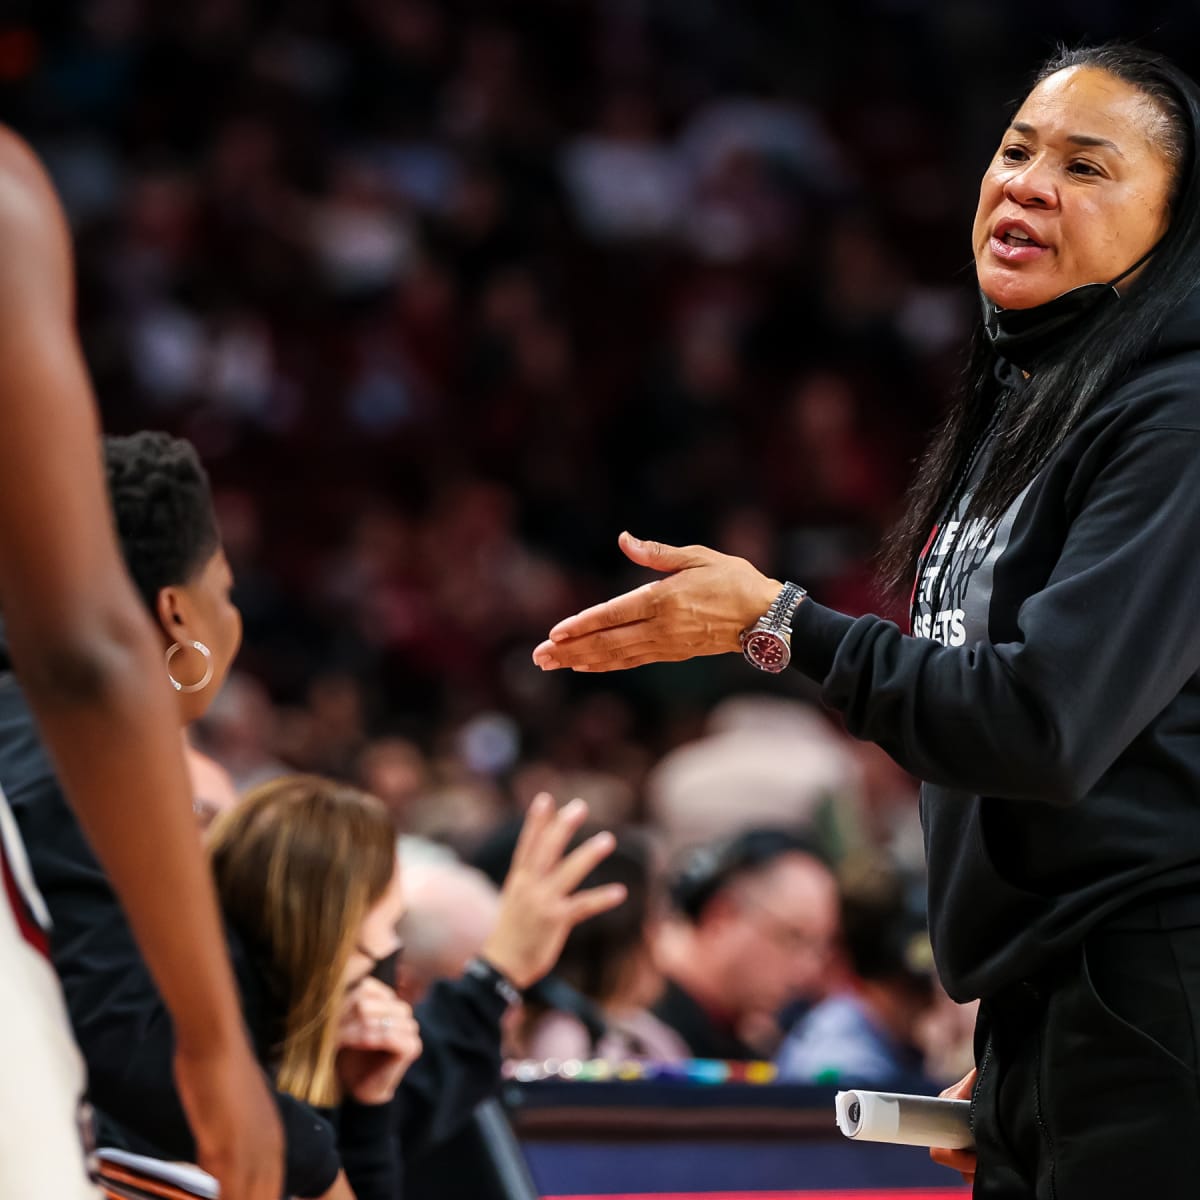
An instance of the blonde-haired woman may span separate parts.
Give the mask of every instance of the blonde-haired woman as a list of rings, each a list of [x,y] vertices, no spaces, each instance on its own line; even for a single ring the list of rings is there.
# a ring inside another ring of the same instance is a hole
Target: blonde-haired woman
[[[410,1009],[383,980],[393,980],[401,945],[397,928],[404,912],[393,825],[382,803],[358,790],[311,775],[275,780],[252,791],[239,806],[220,815],[210,829],[209,844],[217,890],[227,919],[257,958],[264,984],[258,1012],[248,1003],[247,1017],[259,1043],[270,1047],[268,1064],[280,1089],[319,1109],[340,1106],[339,1131],[348,1184],[342,1195],[394,1197],[398,1189],[390,1102],[404,1074],[422,1050],[418,1028]]]

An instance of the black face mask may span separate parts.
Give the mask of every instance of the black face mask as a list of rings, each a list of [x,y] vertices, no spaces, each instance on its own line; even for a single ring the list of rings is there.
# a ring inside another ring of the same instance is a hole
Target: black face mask
[[[1132,265],[1109,282],[1087,284],[1073,289],[1043,304],[1025,309],[1002,309],[981,292],[985,334],[998,355],[1023,370],[1030,371],[1077,338],[1084,328],[1104,310],[1119,302],[1121,297],[1115,285],[1145,263],[1157,247],[1155,246]]]
[[[402,959],[403,951],[401,947],[389,954],[377,960],[369,975],[395,990],[397,983],[398,968]]]

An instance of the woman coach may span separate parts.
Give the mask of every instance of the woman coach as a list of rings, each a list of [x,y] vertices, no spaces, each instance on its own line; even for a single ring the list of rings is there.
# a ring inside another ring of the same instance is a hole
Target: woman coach
[[[956,999],[982,998],[973,1103],[978,1162],[975,1196],[1066,1200],[1192,1194],[1200,1158],[1200,619],[1200,188],[1197,163],[1200,90],[1172,64],[1137,50],[1113,46],[1065,53],[1046,65],[1009,126],[983,179],[972,239],[982,308],[962,397],[926,455],[886,555],[890,583],[912,587],[911,636],[877,617],[848,618],[728,555],[621,539],[626,555],[669,576],[562,622],[533,655],[541,667],[597,671],[737,650],[768,671],[791,662],[818,683],[854,735],[875,741],[922,780],[931,928],[941,978]]]

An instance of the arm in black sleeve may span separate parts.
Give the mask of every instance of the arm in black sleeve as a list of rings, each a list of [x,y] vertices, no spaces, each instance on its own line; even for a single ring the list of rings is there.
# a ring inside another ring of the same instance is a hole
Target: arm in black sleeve
[[[459,1131],[470,1119],[477,1104],[498,1092],[501,1080],[501,1020],[506,1010],[505,1002],[487,982],[466,974],[458,980],[437,983],[415,1010],[423,1043],[422,1055],[407,1072],[397,1092],[397,1112],[402,1153],[406,1161],[413,1160]]]
[[[401,1200],[401,1167],[393,1102],[367,1106],[348,1098],[332,1115],[337,1127],[337,1140],[346,1177],[356,1200]]]
[[[822,683],[825,702],[842,712],[853,736],[876,742],[914,775],[938,785],[999,797],[1069,803],[1085,795],[1121,753],[1200,668],[1200,630],[1195,600],[1200,588],[1200,434],[1193,430],[1147,428],[1127,437],[1093,479],[1071,525],[1059,559],[1044,587],[1022,604],[1016,617],[1022,641],[951,648],[902,634],[894,624],[875,617],[850,618],[805,600],[794,618],[793,658],[801,671]]]
[[[144,1035],[132,1052],[128,1026],[114,1022],[108,1035],[89,1039],[82,1045],[89,1068],[89,1096],[96,1107],[134,1137],[133,1149],[167,1158],[194,1161],[196,1148],[175,1088],[171,1065],[172,1034],[165,1018],[143,1027]],[[288,1196],[313,1197],[323,1195],[332,1185],[340,1167],[333,1129],[314,1109],[286,1093],[274,1093],[285,1135],[285,1185]]]
[[[124,954],[108,959],[109,988],[99,976],[90,978],[77,968],[64,974],[64,990],[78,1041],[88,1067],[89,1097],[96,1107],[137,1139],[139,1151],[193,1162],[195,1143],[179,1100],[172,1069],[174,1042],[170,1018],[130,938]],[[332,1185],[341,1166],[332,1127],[316,1110],[287,1093],[274,1093],[285,1135],[285,1184],[288,1196],[313,1197],[322,1195]],[[245,961],[232,946],[238,984],[246,997]],[[107,941],[115,955],[119,936]],[[108,1000],[97,1002],[99,992],[108,990]],[[111,971],[122,960],[128,965],[126,970]]]

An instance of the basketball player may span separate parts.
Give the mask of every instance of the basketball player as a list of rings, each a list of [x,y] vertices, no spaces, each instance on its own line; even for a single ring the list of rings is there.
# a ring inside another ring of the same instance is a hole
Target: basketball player
[[[0,602],[15,664],[74,806],[121,897],[175,1023],[177,1080],[197,1142],[198,1159],[221,1183],[223,1200],[278,1200],[282,1185],[282,1145],[277,1116],[247,1041],[222,940],[215,899],[193,822],[190,793],[163,663],[116,547],[105,490],[96,412],[74,326],[74,278],[69,234],[54,190],[34,155],[16,136],[0,127]],[[7,1200],[77,1200],[94,1195],[86,1175],[76,1114],[85,1080],[49,960],[44,909],[32,885],[9,812],[0,799],[0,1195]]]

